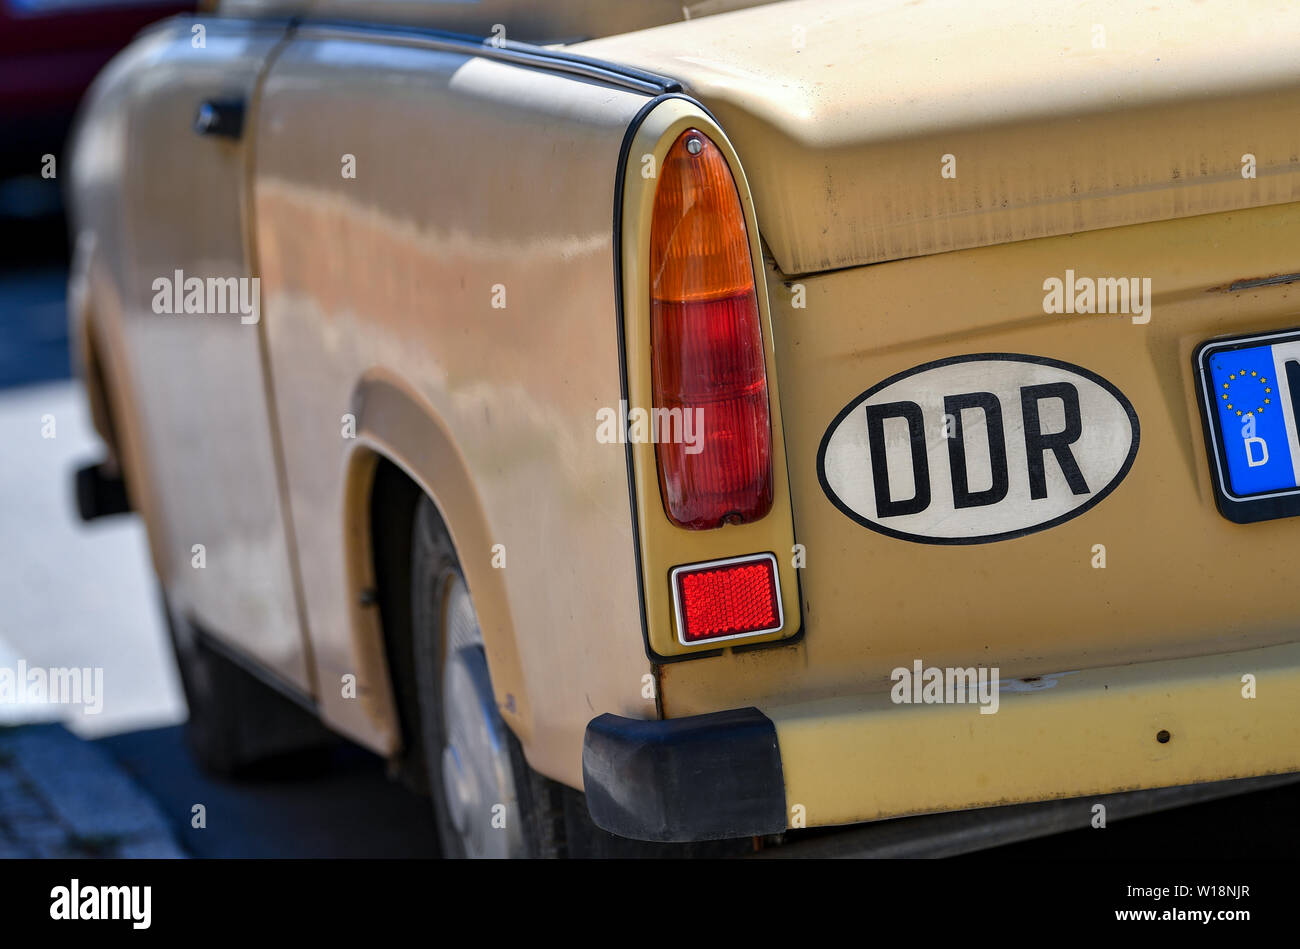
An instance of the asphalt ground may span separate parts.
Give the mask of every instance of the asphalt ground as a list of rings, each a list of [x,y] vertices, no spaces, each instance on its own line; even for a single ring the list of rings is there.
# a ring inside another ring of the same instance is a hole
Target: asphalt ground
[[[383,760],[353,745],[343,744],[322,756],[291,760],[236,781],[216,781],[199,770],[184,746],[182,727],[134,731],[93,742],[113,756],[164,815],[176,841],[190,856],[208,858],[426,858],[440,855],[429,802],[387,778]],[[203,805],[206,827],[194,827],[194,805]]]

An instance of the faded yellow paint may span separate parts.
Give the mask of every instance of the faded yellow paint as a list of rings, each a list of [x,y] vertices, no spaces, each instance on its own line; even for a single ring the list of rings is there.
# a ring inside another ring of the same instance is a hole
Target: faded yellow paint
[[[206,48],[195,51],[187,25],[177,20],[150,31],[110,64],[92,89],[70,164],[83,290],[76,290],[74,319],[89,319],[85,332],[97,345],[126,447],[125,464],[133,500],[145,515],[156,570],[165,581],[172,608],[210,630],[219,630],[230,645],[300,691],[313,692],[310,661],[301,626],[275,456],[270,401],[262,368],[261,324],[241,323],[241,316],[156,312],[157,280],[174,289],[176,278],[236,278],[253,272],[247,212],[244,144],[197,136],[191,131],[197,104],[206,96],[252,94],[265,59],[283,36],[283,28],[213,21],[207,24]],[[204,568],[194,568],[196,544],[203,546]]]
[[[1300,33],[1300,6],[1288,0],[1242,0],[1224,5],[1175,0],[1152,5],[1109,0],[1070,4],[999,0],[797,0],[582,43],[573,50],[675,76],[715,114],[745,162],[764,236],[783,273],[798,274],[959,249],[1300,199],[1300,66],[1292,39]],[[1256,157],[1258,178],[1242,179],[1244,153]],[[956,178],[941,177],[945,154],[955,159]]]
[[[478,614],[499,709],[538,771],[580,786],[582,738],[588,720],[603,711],[653,718],[655,701],[641,692],[651,668],[641,641],[624,446],[597,442],[598,410],[617,407],[620,397],[612,220],[618,154],[624,130],[645,99],[640,95],[408,41],[398,45],[344,31],[303,27],[271,66],[260,97],[253,191],[267,335],[310,639],[322,687],[317,700],[327,723],[372,746],[397,732],[377,624],[355,605],[366,573],[354,546],[366,520],[361,491],[365,450],[389,457],[423,487],[445,515]],[[336,684],[348,672],[372,695],[364,704],[344,698]],[[348,411],[357,418],[357,440],[340,438],[340,417]],[[342,155],[356,155],[357,178],[341,176]],[[505,569],[492,566],[497,543],[505,549]]]
[[[894,705],[887,692],[788,706],[759,706],[775,722],[786,784],[787,809],[803,805],[808,826],[829,825],[928,812],[1091,795],[1300,770],[1300,645],[1289,645],[1200,658],[1094,669],[1061,676],[1050,689],[1002,692],[997,713],[983,714],[970,704]],[[1242,675],[1256,676],[1257,698],[1243,698]]]
[[[1190,358],[1195,344],[1218,335],[1300,325],[1299,284],[1226,292],[1233,280],[1294,270],[1300,237],[1300,207],[1290,205],[956,252],[803,278],[807,309],[793,309],[793,293],[779,274],[768,272],[797,536],[809,553],[802,576],[807,638],[794,649],[702,660],[672,669],[666,691],[675,716],[766,702],[777,704],[869,690],[917,657],[935,665],[993,664],[1014,676],[1241,650],[1294,641],[1300,612],[1289,593],[1297,564],[1292,519],[1238,526],[1220,517],[1214,505]],[[1141,423],[1141,443],[1133,468],[1111,496],[1079,517],[1043,532],[1007,541],[970,546],[936,546],[902,541],[862,528],[831,505],[816,478],[817,444],[838,411],[862,391],[898,372],[948,355],[1010,351],[1062,359],[1099,373],[1132,401]],[[1154,298],[1151,323],[1135,326],[1127,316],[1046,315],[1041,282],[1069,266],[1081,274],[1150,274]],[[1107,568],[1090,567],[1095,543],[1107,548]]]
[[[826,812],[809,811],[811,824],[936,809],[1300,769],[1300,746],[1286,737],[1291,709],[1263,703],[1201,705],[1210,669],[1240,670],[1213,686],[1236,696],[1240,672],[1254,671],[1262,647],[1294,643],[1300,614],[1291,591],[1297,560],[1293,520],[1234,525],[1215,510],[1191,364],[1192,348],[1213,336],[1300,326],[1296,283],[1228,292],[1236,280],[1296,271],[1300,205],[1286,205],[937,255],[789,281],[769,270],[797,536],[809,553],[802,577],[807,639],[789,649],[722,656],[666,669],[663,694],[669,714],[679,716],[757,704],[776,720],[793,801],[827,798]],[[1133,468],[1111,496],[1080,517],[1038,534],[977,546],[935,546],[906,542],[862,528],[830,504],[814,470],[818,443],[834,415],[861,391],[901,370],[949,355],[1014,351],[1062,359],[1092,370],[1114,383],[1132,402],[1141,421],[1141,444]],[[1089,763],[1089,779],[1056,765],[1018,791],[1013,779],[981,792],[952,763],[983,761],[982,775],[1013,769],[1025,754],[1057,755],[1051,731],[1031,732],[1043,694],[1013,696],[998,715],[965,719],[968,710],[888,706],[889,675],[918,659],[928,666],[997,666],[1005,679],[1093,668],[1112,669],[1102,676],[1075,677],[1055,695],[1078,697],[1074,704],[1045,704],[1074,757]],[[1150,704],[1162,695],[1194,728],[1179,742],[1177,769],[1147,768],[1113,746],[1122,725],[1145,735],[1151,722],[1140,716],[1123,723],[1121,707],[1085,691],[1115,675],[1150,678]],[[1046,315],[1042,282],[1069,267],[1081,274],[1149,274],[1154,294],[1151,323],[1136,326],[1128,316]],[[907,757],[935,755],[934,784],[912,804],[915,783],[892,764],[907,746]],[[1226,730],[1254,723],[1256,739],[1230,749],[1231,732],[1204,729],[1218,717]],[[1291,672],[1276,672],[1272,691],[1297,688]],[[1107,567],[1090,566],[1096,543],[1106,546]],[[792,308],[794,283],[803,286],[808,308]],[[1100,707],[1111,717],[1106,729],[1091,727]]]

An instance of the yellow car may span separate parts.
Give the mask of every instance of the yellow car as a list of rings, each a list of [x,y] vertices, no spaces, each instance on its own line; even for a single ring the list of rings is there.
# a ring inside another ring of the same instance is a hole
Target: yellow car
[[[107,67],[86,99],[71,154],[74,259],[70,299],[84,376],[107,458],[77,476],[84,517],[132,508],[143,516],[176,641],[198,757],[220,771],[341,733],[428,786],[445,846],[458,855],[550,855],[628,841],[718,843],[694,852],[753,850],[803,828],[1300,771],[1300,520],[1300,124],[1300,6],[1269,0],[1222,5],[936,0],[726,2],[223,0],[149,29]]]

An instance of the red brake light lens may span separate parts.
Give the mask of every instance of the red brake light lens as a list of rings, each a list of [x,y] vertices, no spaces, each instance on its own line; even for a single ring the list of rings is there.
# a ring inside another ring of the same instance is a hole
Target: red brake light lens
[[[656,417],[656,456],[663,507],[673,523],[691,530],[761,519],[772,507],[771,430],[764,353],[753,269],[743,212],[737,188],[723,153],[705,134],[690,128],[675,141],[665,157],[655,195],[651,232],[652,393]]]
[[[673,587],[680,643],[690,645],[704,641],[762,634],[780,630],[784,626],[775,555],[764,554],[675,568],[673,572]]]

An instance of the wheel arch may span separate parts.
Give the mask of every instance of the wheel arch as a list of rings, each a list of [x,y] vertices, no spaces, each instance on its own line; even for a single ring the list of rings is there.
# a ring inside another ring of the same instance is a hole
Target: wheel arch
[[[360,379],[353,392],[350,406],[357,432],[347,463],[345,497],[346,566],[353,615],[350,624],[352,650],[368,697],[367,712],[384,731],[393,734],[392,751],[419,746],[406,740],[419,723],[410,716],[410,653],[399,639],[400,623],[385,623],[378,607],[381,583],[396,584],[409,597],[409,578],[395,577],[391,571],[409,571],[409,538],[399,538],[408,555],[407,563],[396,563],[391,549],[386,550],[379,532],[393,530],[409,532],[415,504],[422,493],[435,505],[449,534],[477,609],[497,701],[503,717],[525,747],[531,734],[532,719],[506,591],[506,571],[492,568],[492,532],[481,500],[462,455],[437,411],[409,384],[388,372],[377,370]],[[396,484],[384,471],[389,465],[417,492],[411,499],[391,496]]]

